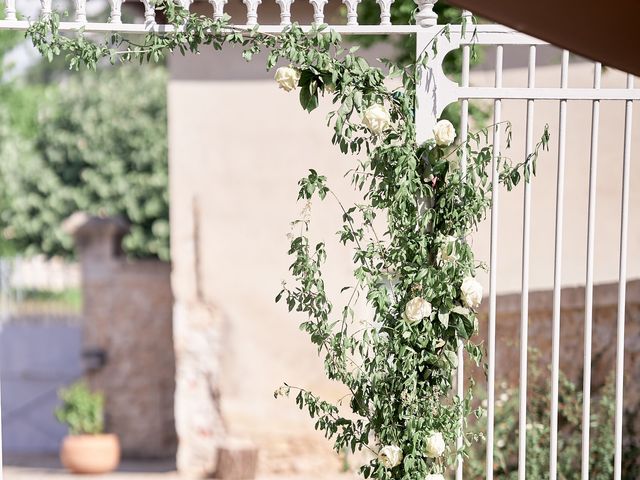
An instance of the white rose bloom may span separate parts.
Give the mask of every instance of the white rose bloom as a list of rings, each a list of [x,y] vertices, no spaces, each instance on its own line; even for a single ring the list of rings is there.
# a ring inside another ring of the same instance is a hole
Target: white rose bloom
[[[400,464],[402,460],[403,456],[401,449],[396,446],[390,445],[384,447],[379,451],[378,456],[378,461],[386,468],[392,468]]]
[[[389,125],[391,120],[390,115],[386,108],[382,105],[376,103],[367,109],[364,113],[362,122],[374,135],[380,135]]]
[[[483,294],[482,287],[479,282],[472,277],[468,277],[463,280],[461,287],[461,297],[466,306],[472,308],[476,308],[481,304]]]
[[[425,478],[425,480],[445,480],[442,474],[428,474]]]
[[[433,130],[434,138],[437,146],[448,146],[452,144],[456,136],[456,132],[454,126],[447,120],[439,120],[436,124]]]
[[[404,318],[410,323],[416,323],[420,321],[424,318],[430,316],[432,311],[432,307],[430,303],[424,299],[420,297],[415,297],[408,302],[405,308],[404,314]]]
[[[298,86],[298,82],[300,78],[300,73],[298,70],[291,67],[281,67],[277,69],[275,75],[275,79],[281,89],[283,89],[288,92],[294,90]]]
[[[427,439],[425,452],[427,457],[432,458],[437,458],[441,456],[445,451],[446,445],[444,438],[441,432],[435,432],[430,435]]]

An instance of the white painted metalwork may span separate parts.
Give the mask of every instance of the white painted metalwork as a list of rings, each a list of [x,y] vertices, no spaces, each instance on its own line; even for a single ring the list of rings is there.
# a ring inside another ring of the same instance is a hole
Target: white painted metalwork
[[[491,169],[492,186],[491,191],[491,232],[490,261],[490,276],[488,340],[487,352],[488,356],[487,415],[487,425],[486,468],[485,479],[493,480],[494,436],[495,396],[495,355],[497,291],[497,267],[498,243],[497,239],[498,225],[499,185],[498,159],[501,151],[501,122],[502,100],[497,97],[494,101],[493,154]],[[502,89],[503,63],[503,45],[497,45],[496,50],[495,89]]]
[[[460,402],[464,400],[464,347],[462,342],[459,342],[457,355],[458,359],[457,364],[457,395]],[[464,145],[468,139],[468,127],[469,105],[468,99],[462,99],[461,104],[460,141]],[[470,53],[470,46],[465,44],[462,48],[462,59],[461,84],[464,88],[469,85]],[[458,454],[456,469],[456,480],[463,480],[463,456]],[[462,149],[460,164],[463,175],[466,175],[467,167],[467,149]],[[468,28],[471,28],[472,19],[470,11],[464,11],[462,21],[466,24]],[[463,446],[463,438],[460,434],[456,441],[456,448],[459,452]],[[461,430],[464,424],[464,421],[461,417],[460,422]]]
[[[582,446],[581,461],[581,476],[582,480],[588,480],[589,474],[590,417],[591,384],[592,326],[593,302],[593,276],[595,229],[596,195],[598,148],[600,100],[594,100],[592,106],[592,115],[589,188],[587,236],[587,251],[585,297],[584,345],[583,390]],[[594,63],[594,89],[599,89],[601,82],[601,63]]]
[[[640,89],[634,88],[633,77],[629,75],[625,88],[600,88],[601,66],[595,63],[593,88],[573,88],[568,85],[569,53],[563,51],[560,87],[536,87],[536,48],[545,42],[504,26],[488,24],[470,25],[468,11],[462,15],[468,26],[451,25],[448,37],[443,36],[434,11],[435,0],[417,0],[416,25],[394,25],[391,21],[392,0],[376,0],[380,7],[379,24],[359,26],[357,16],[361,0],[343,0],[347,14],[342,24],[330,24],[329,29],[348,34],[417,34],[418,53],[422,53],[434,38],[438,36],[438,50],[423,73],[417,94],[416,130],[419,141],[430,139],[433,126],[446,106],[459,100],[461,109],[460,141],[466,142],[469,123],[469,104],[473,99],[493,100],[494,122],[501,122],[503,100],[526,101],[526,140],[523,158],[531,154],[534,148],[533,124],[535,100],[559,102],[559,128],[553,135],[559,139],[554,250],[554,272],[552,338],[550,480],[558,480],[558,399],[561,305],[565,151],[568,103],[575,101],[591,101],[592,108],[585,293],[583,398],[581,479],[589,479],[589,445],[591,358],[595,233],[596,191],[600,105],[602,101],[625,101],[625,115],[620,241],[617,329],[614,480],[621,480],[624,367],[624,340],[627,263],[631,150],[632,102],[640,100]],[[518,479],[524,480],[526,473],[526,449],[529,298],[532,186],[525,183],[523,205],[520,340]],[[494,182],[492,190],[488,334],[488,381],[486,479],[493,480],[496,346],[498,231],[498,189]],[[173,27],[156,23],[153,0],[142,0],[145,8],[144,23],[126,23],[122,21],[122,0],[110,0],[110,23],[88,22],[85,8],[87,0],[74,0],[75,10],[70,21],[60,22],[60,31],[117,32],[132,34],[172,32]],[[496,46],[495,82],[493,86],[475,86],[469,82],[470,53],[472,44]],[[524,45],[529,48],[527,86],[504,86],[502,82],[502,65],[504,46]],[[280,8],[278,23],[261,22],[259,7],[263,0],[230,0],[246,5],[246,23],[237,28],[252,28],[257,24],[264,33],[280,33],[285,25],[296,22],[291,10],[292,0],[273,0]],[[463,53],[460,85],[445,75],[441,65],[447,54],[458,48]],[[24,30],[30,25],[27,19],[18,19],[15,0],[5,0],[6,19],[0,21],[0,29]],[[492,179],[497,179],[497,162],[501,149],[501,130],[496,127],[493,133]],[[313,8],[313,24],[325,23],[325,10],[328,0],[306,0]],[[456,394],[461,397],[464,393],[463,348],[458,348],[458,361]],[[207,0],[213,5],[213,18],[220,19],[229,0]],[[52,12],[52,0],[41,0],[41,16],[46,17]],[[463,462],[460,456],[456,468],[455,480],[463,480]],[[461,168],[465,171],[467,159],[463,150]],[[456,448],[463,447],[462,438],[457,438]],[[303,30],[310,30],[314,25],[302,25]],[[191,0],[180,0],[188,8]]]
[[[554,268],[552,339],[552,362],[550,432],[550,480],[555,480],[557,476],[558,417],[559,375],[560,329],[562,274],[563,223],[564,207],[564,180],[566,149],[566,130],[567,102],[565,98],[560,100],[558,157],[557,178],[555,235],[554,249],[555,255]],[[561,72],[561,88],[566,89],[568,85],[569,52],[564,50],[562,55]]]
[[[519,409],[518,434],[519,439],[518,454],[518,478],[522,480],[526,479],[527,394],[528,350],[528,326],[529,292],[530,230],[531,183],[527,182],[524,187],[523,226],[523,240],[522,263],[520,342],[520,356]],[[529,157],[533,152],[533,133],[534,99],[527,99],[526,137],[525,156]],[[530,45],[529,50],[528,81],[527,86],[531,89],[535,87],[536,45]]]
[[[624,138],[621,216],[620,245],[618,291],[617,333],[616,348],[616,376],[615,437],[614,480],[621,480],[622,447],[623,396],[624,374],[624,342],[627,270],[628,232],[629,190],[632,117],[632,101],[628,100],[625,105],[625,123]],[[627,77],[627,88],[632,89],[634,85],[634,78],[630,73]]]

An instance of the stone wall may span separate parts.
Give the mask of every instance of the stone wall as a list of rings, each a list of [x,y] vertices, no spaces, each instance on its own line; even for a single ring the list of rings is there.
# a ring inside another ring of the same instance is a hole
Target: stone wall
[[[87,377],[92,387],[105,392],[106,399],[107,429],[119,435],[125,456],[152,458],[174,456],[176,448],[176,436],[174,422],[175,365],[172,334],[172,311],[173,299],[170,283],[171,266],[167,263],[153,260],[127,260],[121,253],[120,242],[127,229],[125,224],[119,219],[91,217],[83,214],[75,214],[65,224],[66,230],[74,236],[81,265],[84,316],[83,343]]]
[[[592,392],[597,392],[615,370],[617,306],[618,284],[603,284],[595,287],[593,301],[592,372]],[[561,297],[560,370],[581,390],[583,378],[585,291],[583,287],[563,288]],[[496,386],[503,382],[517,387],[519,376],[520,294],[500,295],[497,300],[496,345]],[[636,411],[640,405],[640,279],[627,282],[625,334],[625,408]],[[547,368],[551,364],[553,291],[531,292],[529,302],[529,347],[538,350],[536,361],[541,368]],[[486,298],[482,307],[480,322],[481,335],[486,339],[488,303]],[[477,375],[477,379],[484,385],[483,375]]]

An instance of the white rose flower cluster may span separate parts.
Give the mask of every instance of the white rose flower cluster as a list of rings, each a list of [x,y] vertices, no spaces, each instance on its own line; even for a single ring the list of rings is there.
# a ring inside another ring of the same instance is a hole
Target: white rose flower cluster
[[[403,456],[401,449],[396,446],[390,445],[384,447],[379,451],[378,456],[378,462],[386,468],[392,468],[400,464],[402,460]]]
[[[413,324],[420,322],[423,319],[430,316],[432,311],[432,307],[430,303],[426,300],[421,297],[415,297],[408,302],[405,308],[404,314],[404,318],[408,323]]]
[[[297,69],[290,67],[281,67],[276,70],[275,77],[274,77],[280,88],[288,92],[293,90],[297,88],[300,77],[300,73]]]
[[[456,133],[454,126],[447,120],[439,120],[436,124],[433,130],[434,140],[435,138],[436,145],[444,147],[451,145],[455,139]]]
[[[363,117],[362,122],[374,135],[379,135],[385,131],[388,127],[390,125],[391,119],[390,115],[387,109],[381,104],[376,103],[365,110]]]
[[[437,458],[443,455],[446,445],[444,438],[441,432],[434,432],[427,438],[426,443],[425,453],[427,457],[432,458]]]
[[[481,302],[483,294],[482,287],[479,282],[472,277],[468,277],[463,280],[461,287],[461,298],[466,306],[470,308],[478,308]]]

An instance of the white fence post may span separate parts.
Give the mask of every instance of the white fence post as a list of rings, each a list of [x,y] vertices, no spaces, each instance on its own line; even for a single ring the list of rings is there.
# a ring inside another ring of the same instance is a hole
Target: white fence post
[[[431,72],[426,69],[423,69],[420,82],[416,89],[416,105],[415,109],[417,142],[422,143],[428,139],[430,131],[437,120],[432,108],[428,108],[433,105],[433,101],[430,101],[429,88],[432,77]],[[416,14],[416,23],[425,30],[429,27],[433,27],[437,25],[437,15],[433,12],[433,8],[437,0],[414,0],[419,8]],[[424,50],[432,37],[432,33],[427,33],[427,31],[420,31],[416,36],[416,57],[418,58]]]

